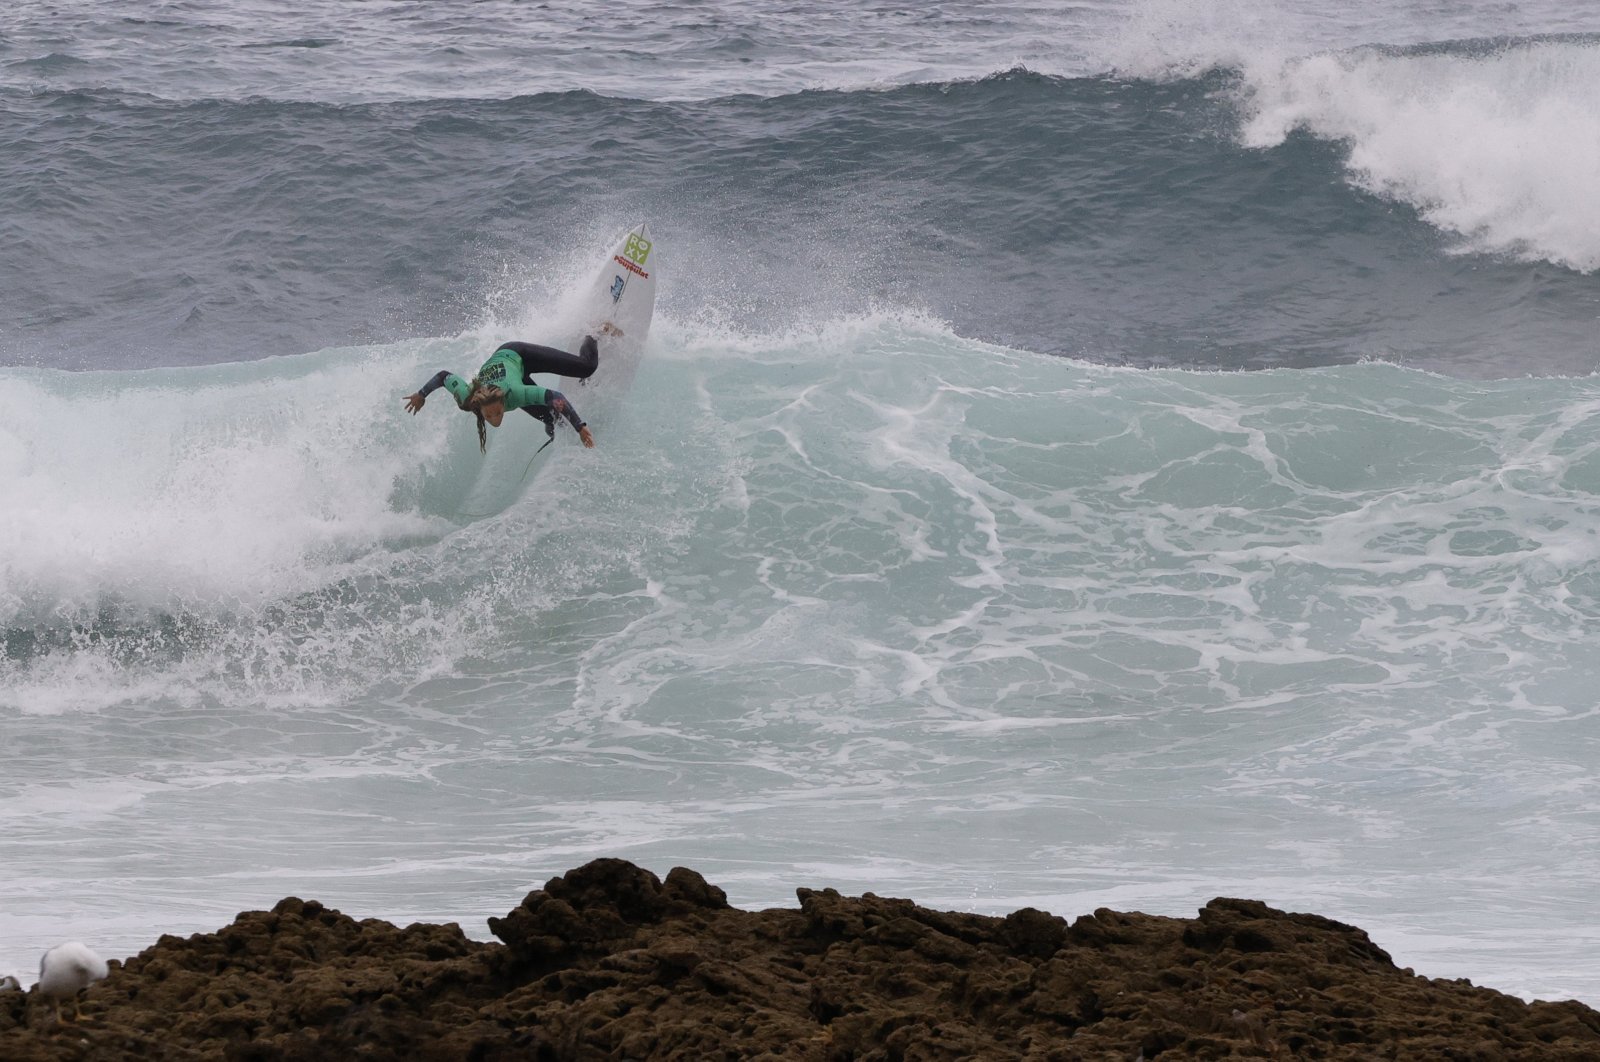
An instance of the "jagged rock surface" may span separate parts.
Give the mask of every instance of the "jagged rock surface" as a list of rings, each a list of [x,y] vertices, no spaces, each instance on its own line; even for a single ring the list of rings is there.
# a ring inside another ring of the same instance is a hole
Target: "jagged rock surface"
[[[404,1062],[512,1062],[611,1059],[773,1059],[898,1062],[970,1059],[1054,1062],[1171,1058],[1581,1060],[1600,1059],[1600,1014],[1576,1002],[1530,1003],[1461,981],[1432,980],[1401,969],[1357,927],[1239,899],[1215,899],[1190,920],[1100,910],[1072,921],[1027,908],[1002,918],[925,910],[906,900],[799,889],[800,909],[738,910],[696,872],[677,867],[664,880],[623,860],[599,860],[550,881],[489,927],[501,943],[470,941],[456,925],[396,927],[380,920],[355,920],[312,901],[285,899],[269,912],[247,912],[215,934],[163,938],[84,993],[82,1023],[56,1027],[33,993],[0,993],[0,1058],[8,1062],[96,1062],[113,1059],[309,1062],[333,1058]]]

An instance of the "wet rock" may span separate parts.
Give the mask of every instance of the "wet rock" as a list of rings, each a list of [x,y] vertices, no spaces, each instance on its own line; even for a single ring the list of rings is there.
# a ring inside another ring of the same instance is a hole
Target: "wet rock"
[[[729,907],[723,892],[689,869],[675,867],[664,879],[622,860],[598,860],[553,879],[491,925],[500,943],[470,941],[456,925],[398,927],[290,897],[266,912],[246,912],[214,934],[163,938],[84,992],[81,1024],[57,1029],[32,993],[0,993],[0,1058],[8,1062],[120,1059],[303,1062],[348,1056],[374,1062],[559,1062],[594,1059],[1007,1060],[1034,1062],[1175,1058],[1578,1060],[1600,1058],[1600,1013],[1575,1002],[1532,1004],[1460,981],[1431,980],[1400,969],[1360,929],[1313,915],[1284,913],[1252,900],[1216,899],[1189,920],[1101,910],[1072,920],[1027,908],[1002,918],[927,910],[907,900],[800,888],[800,909],[745,911]]]
[[[681,906],[696,907],[712,910],[724,909],[729,906],[725,891],[706,882],[700,874],[688,868],[675,867],[668,873],[665,883],[665,889],[668,899]]]
[[[1031,908],[1023,908],[1006,916],[1002,925],[1001,935],[1013,952],[1019,955],[1040,958],[1049,958],[1066,942],[1067,930],[1065,919]]]

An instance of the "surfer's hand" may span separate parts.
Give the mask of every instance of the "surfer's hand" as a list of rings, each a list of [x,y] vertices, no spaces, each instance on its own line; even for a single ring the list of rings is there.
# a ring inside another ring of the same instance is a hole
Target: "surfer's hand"
[[[420,392],[407,396],[405,400],[407,411],[414,415],[424,406],[425,398]]]
[[[595,445],[592,434],[586,425],[579,429],[579,434],[585,448],[594,448]]]

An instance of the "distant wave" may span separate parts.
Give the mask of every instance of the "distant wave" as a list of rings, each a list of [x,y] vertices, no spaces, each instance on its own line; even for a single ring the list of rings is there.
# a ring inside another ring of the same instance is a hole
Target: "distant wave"
[[[1507,46],[1363,51],[1166,80],[1053,76],[1024,70],[871,91],[823,90],[689,102],[629,102],[586,91],[533,93],[513,99],[302,105],[262,99],[181,103],[80,93],[0,94],[0,180],[13,194],[16,253],[0,258],[0,360],[78,367],[99,365],[104,335],[118,336],[117,365],[217,361],[461,331],[492,302],[537,288],[589,234],[647,216],[670,236],[678,264],[663,297],[686,315],[718,310],[766,328],[881,305],[925,307],[967,334],[1014,346],[1130,364],[1241,367],[1346,363],[1379,356],[1468,376],[1583,372],[1595,367],[1590,273],[1600,262],[1600,210],[1583,191],[1600,175],[1600,160],[1564,148],[1568,133],[1600,134],[1581,104],[1593,76],[1591,44],[1564,39]]]
[[[1416,207],[1429,222],[1461,238],[1460,249],[1544,260],[1585,272],[1600,269],[1600,202],[1592,192],[1600,183],[1600,113],[1593,104],[1600,95],[1600,36],[1529,40],[1473,41],[1408,49],[1371,48],[1294,60],[1272,68],[1245,68],[1243,143],[1256,147],[1274,147],[1297,129],[1346,146],[1349,177],[1360,188]]]
[[[324,0],[311,0],[291,11],[253,5],[175,13],[163,7],[156,18],[128,17],[122,9],[23,10],[6,29],[24,50],[48,45],[50,60],[0,58],[0,88],[126,91],[175,101],[263,99],[304,103],[361,103],[502,98],[549,91],[592,90],[611,97],[647,100],[704,100],[742,95],[779,96],[810,88],[864,88],[973,77],[1022,63],[1054,72],[1075,72],[1085,25],[1105,22],[1112,12],[1061,3],[1025,4],[998,0],[983,7],[933,0],[914,9],[878,2],[812,13],[802,5],[715,1],[688,9],[619,0],[600,19],[554,4],[534,10],[506,0],[475,3],[470,19],[449,8],[353,8]],[[299,53],[318,51],[315,63]]]

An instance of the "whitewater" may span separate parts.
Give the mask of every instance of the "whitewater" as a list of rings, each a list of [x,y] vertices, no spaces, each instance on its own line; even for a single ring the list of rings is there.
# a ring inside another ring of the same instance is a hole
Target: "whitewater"
[[[656,42],[590,69],[583,20],[558,10],[521,51],[486,47],[515,29],[501,4],[472,25],[390,7],[365,20],[319,4],[267,26],[204,4],[131,18],[109,7],[68,34],[49,5],[24,5],[0,45],[0,195],[9,199],[0,268],[0,972],[30,974],[44,946],[77,937],[114,956],[298,894],[364,917],[459,922],[472,935],[544,879],[599,855],[697,869],[743,906],[791,905],[796,885],[907,896],[926,906],[997,913],[1028,904],[1070,916],[1104,906],[1186,916],[1215,895],[1246,896],[1359,924],[1402,965],[1530,996],[1600,1001],[1591,885],[1599,873],[1595,623],[1600,615],[1600,383],[1593,377],[1600,229],[1593,204],[1597,43],[1567,10],[1463,8],[1444,26],[1402,6],[1322,19],[1294,6],[932,6],[920,21],[869,6],[829,19],[775,5],[786,39],[715,5],[697,21],[634,4]],[[470,422],[441,401],[408,418],[401,400],[437,369],[468,370],[506,337],[542,341],[598,246],[642,216],[659,235],[662,299],[633,390],[594,413],[595,451],[564,435],[522,476],[543,429],[508,419],[480,456]],[[594,177],[622,158],[640,175],[625,195]],[[125,50],[128,34],[168,41],[166,50]]]

